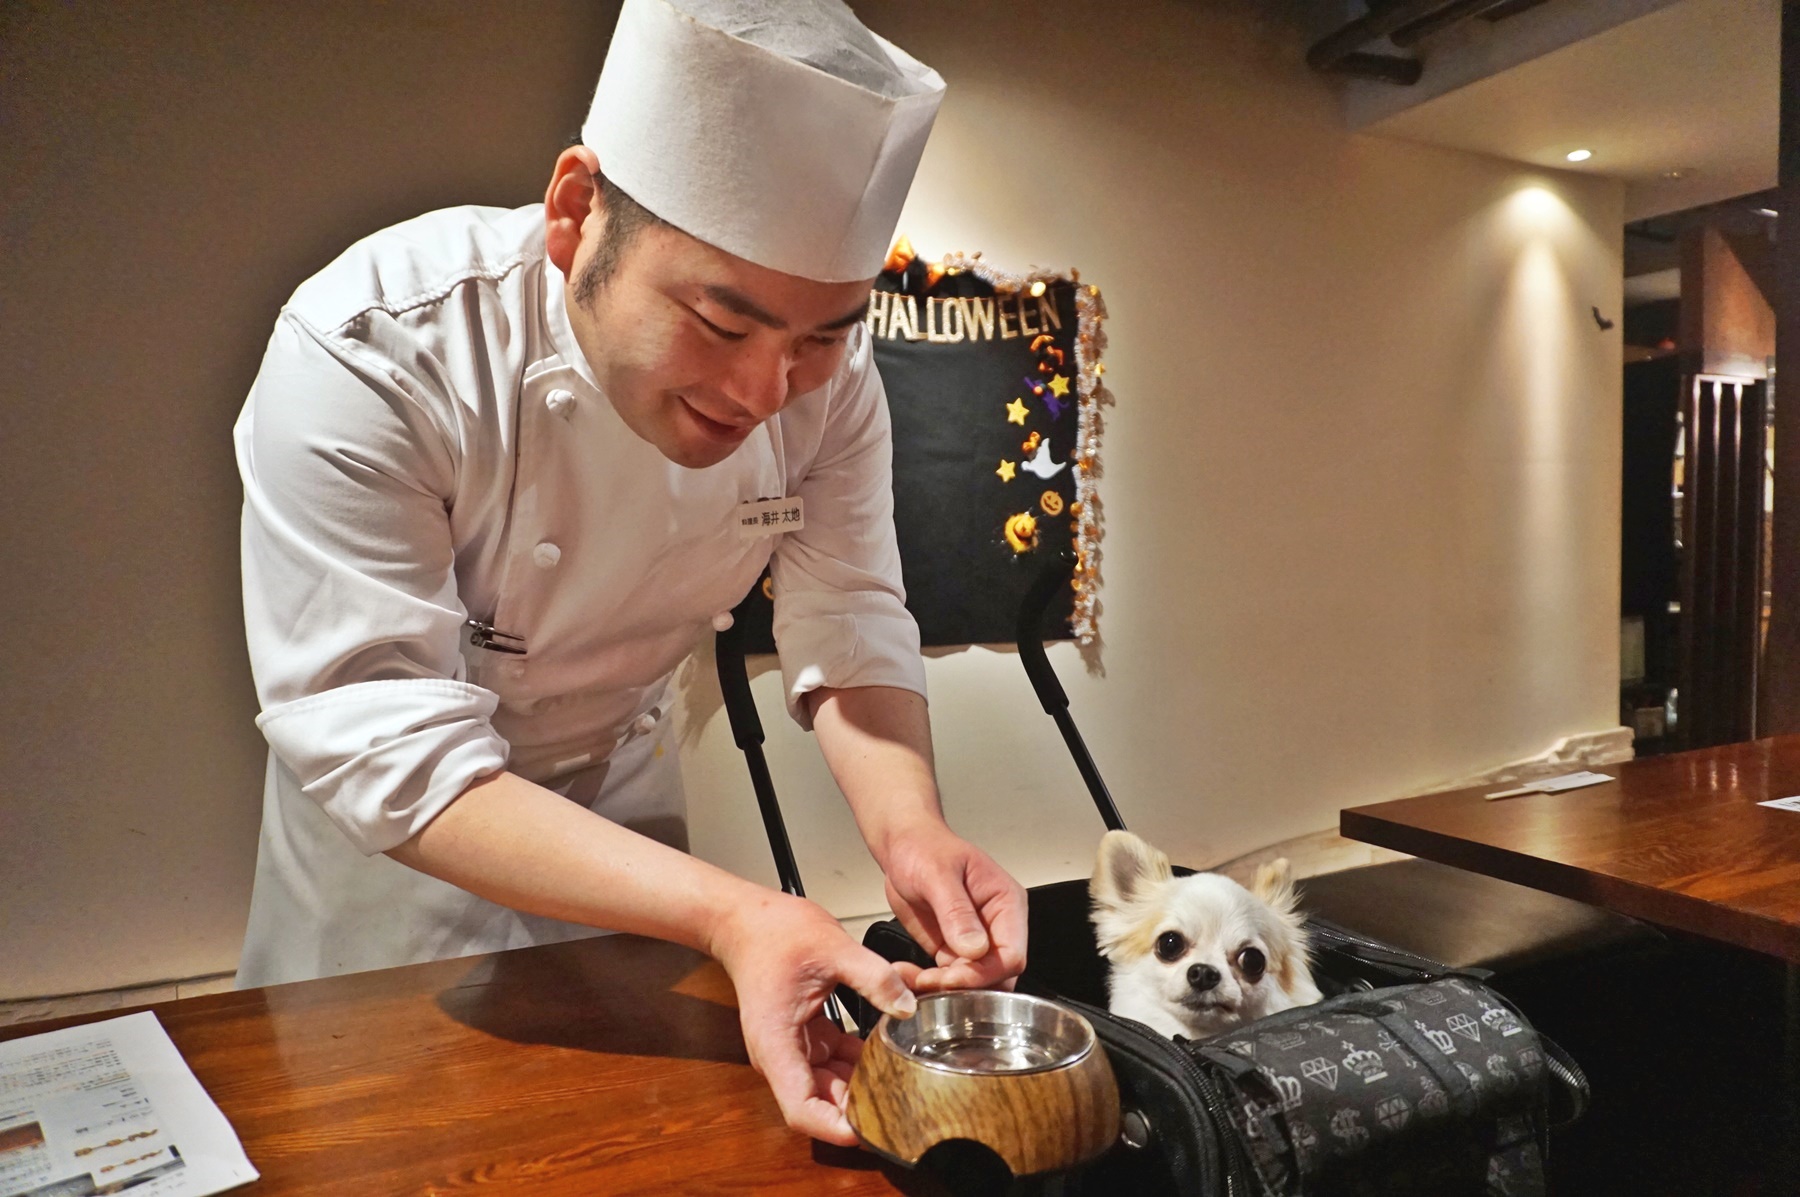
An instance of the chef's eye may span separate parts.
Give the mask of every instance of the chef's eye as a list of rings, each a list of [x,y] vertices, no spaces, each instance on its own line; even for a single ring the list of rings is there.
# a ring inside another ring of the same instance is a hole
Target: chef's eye
[[[1267,962],[1265,954],[1259,949],[1253,946],[1247,946],[1240,951],[1237,958],[1237,966],[1241,974],[1248,980],[1253,982],[1261,978],[1266,970]]]
[[[1187,951],[1188,943],[1180,933],[1173,931],[1167,931],[1158,936],[1155,945],[1155,952],[1158,958],[1165,962],[1171,962],[1179,958]]]
[[[716,336],[727,341],[740,341],[747,337],[746,333],[732,331],[717,325],[705,317],[696,309],[690,307],[689,310],[697,320]]]

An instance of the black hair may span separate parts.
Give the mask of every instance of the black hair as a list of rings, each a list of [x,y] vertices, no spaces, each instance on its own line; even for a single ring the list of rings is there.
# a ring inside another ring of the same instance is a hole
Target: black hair
[[[604,222],[596,250],[575,279],[575,299],[580,304],[586,306],[615,273],[631,243],[643,230],[669,224],[600,173],[595,171],[593,179],[604,209]]]

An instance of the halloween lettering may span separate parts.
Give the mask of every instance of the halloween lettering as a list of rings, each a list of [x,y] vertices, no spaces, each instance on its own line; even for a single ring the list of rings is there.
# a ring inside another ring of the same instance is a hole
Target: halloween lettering
[[[1048,295],[1031,296],[1022,292],[996,296],[951,296],[926,298],[921,312],[918,298],[910,294],[873,290],[864,324],[872,336],[890,340],[925,341],[938,344],[1017,339],[1062,330],[1062,318]]]

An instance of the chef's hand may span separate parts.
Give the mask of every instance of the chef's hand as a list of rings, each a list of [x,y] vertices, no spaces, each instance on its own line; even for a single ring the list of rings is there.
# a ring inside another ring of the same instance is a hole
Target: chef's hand
[[[909,986],[921,992],[957,988],[1010,987],[1026,964],[1027,933],[1026,898],[1023,888],[988,855],[955,834],[940,818],[923,818],[889,837],[880,856],[890,907],[913,938],[935,959],[936,967],[921,970],[910,964],[898,965]]]
[[[762,898],[722,914],[710,951],[724,965],[736,989],[741,1025],[751,1064],[765,1077],[789,1126],[820,1140],[849,1147],[858,1141],[844,1114],[849,1079],[864,1044],[854,1034],[837,1030],[822,1013],[824,1000],[842,981],[884,1012],[902,1018],[912,1016],[917,1003],[898,971],[881,957],[855,943],[832,916],[814,902],[768,890]]]

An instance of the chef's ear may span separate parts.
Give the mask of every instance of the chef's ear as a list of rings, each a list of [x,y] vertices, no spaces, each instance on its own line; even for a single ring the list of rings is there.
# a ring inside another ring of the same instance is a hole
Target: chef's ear
[[[585,145],[573,145],[564,150],[557,159],[545,197],[546,249],[551,262],[567,277],[572,274],[574,260],[582,239],[583,228],[590,217],[600,217],[601,203],[595,177],[599,169],[597,153]]]

